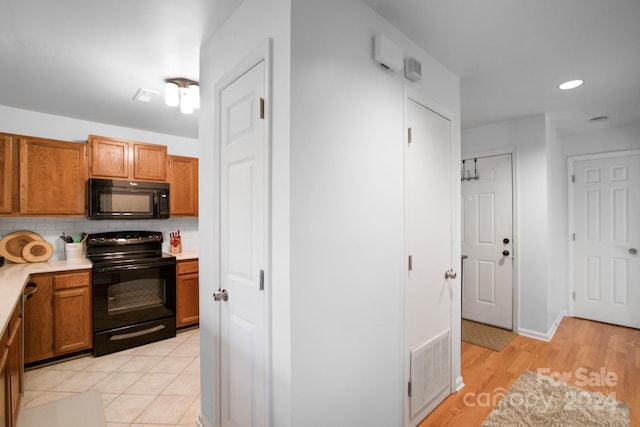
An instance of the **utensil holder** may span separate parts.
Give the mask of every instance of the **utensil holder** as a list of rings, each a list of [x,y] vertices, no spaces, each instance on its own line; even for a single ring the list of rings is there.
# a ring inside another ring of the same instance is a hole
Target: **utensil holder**
[[[65,243],[64,247],[65,257],[66,261],[76,261],[81,260],[85,258],[84,249],[84,243]]]

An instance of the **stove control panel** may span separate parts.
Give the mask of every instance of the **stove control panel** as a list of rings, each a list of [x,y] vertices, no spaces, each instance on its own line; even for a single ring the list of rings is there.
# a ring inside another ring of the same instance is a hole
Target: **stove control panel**
[[[87,238],[87,246],[108,246],[123,245],[147,243],[163,243],[163,236],[162,232],[150,231],[118,231],[116,232],[109,232],[89,234]]]

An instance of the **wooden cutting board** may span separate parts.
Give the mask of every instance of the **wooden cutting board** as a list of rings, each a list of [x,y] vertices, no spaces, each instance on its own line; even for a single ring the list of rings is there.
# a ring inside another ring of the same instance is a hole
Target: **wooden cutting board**
[[[28,244],[35,241],[45,241],[42,237],[36,233],[25,231],[18,231],[9,234],[0,240],[0,255],[4,256],[6,259],[16,263],[26,263],[27,261],[22,254],[24,247]]]
[[[31,262],[39,262],[48,261],[53,254],[54,250],[51,244],[44,240],[35,240],[25,245],[22,252],[22,256],[26,261]]]

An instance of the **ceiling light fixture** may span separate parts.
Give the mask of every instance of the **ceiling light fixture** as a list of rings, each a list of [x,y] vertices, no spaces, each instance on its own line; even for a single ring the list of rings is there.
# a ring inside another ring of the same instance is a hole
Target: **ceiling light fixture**
[[[199,87],[198,82],[184,78],[172,78],[165,80],[165,104],[168,106],[175,107],[180,106],[180,111],[184,114],[192,114],[194,109],[198,109],[200,105],[199,96]]]
[[[559,89],[564,90],[568,90],[576,88],[581,86],[584,82],[583,80],[577,79],[578,80],[573,80],[567,81],[559,85]]]

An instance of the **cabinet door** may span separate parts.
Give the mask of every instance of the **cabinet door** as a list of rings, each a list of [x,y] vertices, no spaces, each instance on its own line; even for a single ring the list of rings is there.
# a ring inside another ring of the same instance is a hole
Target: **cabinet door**
[[[9,380],[10,376],[8,363],[9,359],[9,349],[6,345],[8,334],[7,330],[0,338],[0,427],[6,427],[10,425],[10,407]]]
[[[126,179],[130,178],[130,166],[131,162],[130,157],[130,146],[128,141],[107,138],[91,135],[89,137],[90,159],[90,173],[91,177],[103,178]]]
[[[54,291],[54,302],[53,306],[54,314],[54,353],[59,354],[66,353],[88,349],[92,347],[91,304],[91,298],[89,286],[59,290]]]
[[[9,425],[13,426],[17,426],[17,421],[21,395],[20,383],[22,374],[22,320],[19,314],[19,307],[15,309],[10,323],[11,333],[7,345],[9,353],[8,356],[8,388],[7,386],[9,409]]]
[[[199,276],[197,273],[180,276],[177,282],[177,301],[176,326],[179,327],[199,323]]]
[[[132,143],[133,151],[133,179],[137,180],[152,181],[166,181],[167,177],[167,147],[161,145],[138,143]]]
[[[86,215],[86,185],[87,177],[86,144],[65,142],[32,138],[20,138],[20,213],[24,215]]]
[[[30,278],[30,283],[37,285],[37,290],[26,299],[24,303],[24,341],[25,363],[30,363],[46,359],[54,356],[53,349],[53,311],[52,307],[53,291],[53,275],[35,275]],[[29,292],[33,290],[33,286],[28,286],[25,292]]]
[[[170,199],[170,214],[173,216],[198,216],[198,159],[196,158],[177,156],[170,156],[169,163]]]
[[[88,349],[92,347],[92,332],[91,281],[91,272],[87,270],[58,274],[54,277],[54,293],[53,302],[54,324],[54,353],[59,354]]]
[[[13,186],[14,180],[14,166],[13,161],[14,157],[13,138],[9,135],[4,135],[0,134],[0,213],[11,213],[13,210],[13,198],[14,190]]]
[[[178,262],[177,267],[176,298],[177,303],[176,312],[176,326],[180,327],[199,323],[199,285],[198,260],[191,260]]]

